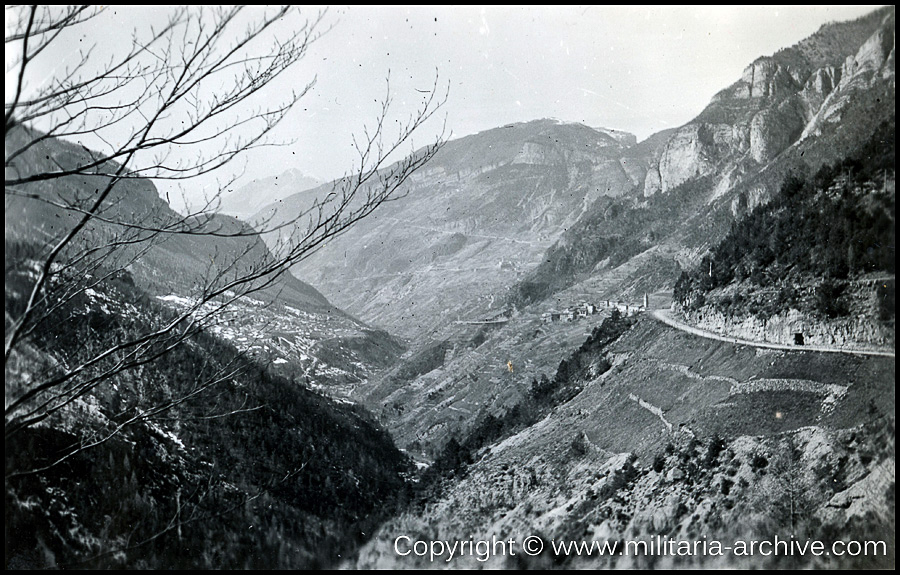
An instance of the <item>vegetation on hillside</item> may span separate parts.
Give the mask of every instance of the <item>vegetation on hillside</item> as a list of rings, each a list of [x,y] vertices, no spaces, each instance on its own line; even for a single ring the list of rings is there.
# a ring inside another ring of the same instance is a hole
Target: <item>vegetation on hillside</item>
[[[539,301],[552,294],[568,287],[587,276],[596,265],[605,260],[606,268],[614,268],[655,245],[663,238],[674,232],[685,220],[703,210],[712,182],[711,177],[700,177],[688,181],[663,194],[656,194],[640,205],[631,198],[600,197],[577,223],[564,234],[563,238],[550,248],[541,264],[524,280],[519,283],[513,296],[515,304],[526,305]]]
[[[882,124],[857,153],[838,163],[823,166],[812,176],[793,175],[784,180],[779,194],[768,203],[757,207],[743,220],[734,223],[725,238],[714,247],[694,271],[682,273],[675,287],[674,299],[688,310],[696,310],[709,303],[721,311],[767,317],[791,307],[829,317],[845,316],[852,310],[845,295],[854,280],[862,276],[894,275],[895,271],[894,124],[892,120]],[[878,285],[879,318],[893,318],[894,292],[893,282],[883,282]],[[710,292],[733,284],[743,285],[738,293],[710,300]]]
[[[110,382],[56,409],[42,423],[6,433],[6,566],[19,568],[112,567],[145,568],[305,568],[333,565],[362,539],[402,489],[409,462],[361,408],[333,403],[293,381],[272,375],[222,340],[201,332],[152,361],[115,375]],[[15,353],[6,370],[7,386],[25,385],[36,373],[52,373],[124,338],[170,320],[174,315],[137,289],[127,275],[119,275],[62,304],[28,346]],[[7,308],[20,306],[29,260],[7,263],[6,286]],[[90,369],[100,373],[122,358],[114,356]]]
[[[422,482],[424,486],[429,486],[439,479],[460,471],[473,462],[478,451],[504,438],[512,435],[538,422],[556,407],[569,401],[581,392],[586,382],[601,375],[610,369],[611,365],[603,354],[605,348],[631,327],[635,323],[635,318],[624,316],[614,309],[611,315],[595,328],[582,345],[567,358],[562,360],[552,380],[545,374],[539,379],[533,378],[530,389],[524,399],[499,417],[489,413],[483,416],[473,430],[463,439],[451,438],[445,445],[433,464],[424,475]]]

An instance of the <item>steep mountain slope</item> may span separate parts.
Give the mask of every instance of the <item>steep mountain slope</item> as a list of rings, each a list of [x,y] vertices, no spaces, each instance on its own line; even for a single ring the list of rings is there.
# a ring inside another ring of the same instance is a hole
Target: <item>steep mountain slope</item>
[[[247,272],[253,265],[272,258],[264,243],[247,225],[230,216],[216,215],[202,222],[182,219],[161,199],[152,183],[141,178],[120,181],[104,205],[100,218],[91,221],[74,242],[70,253],[84,253],[118,241],[109,250],[97,252],[107,269],[123,268],[137,286],[176,307],[185,305],[197,297],[197,290],[223,270]],[[402,351],[398,343],[384,333],[373,330],[333,306],[320,292],[290,274],[284,274],[276,283],[240,300],[215,329],[223,333],[239,329],[244,333],[231,335],[236,346],[259,353],[262,359],[277,362],[277,369],[287,375],[334,388],[334,393],[343,396]],[[25,251],[48,244],[74,226],[84,208],[105,181],[99,176],[86,176],[57,181],[31,182],[5,194],[5,212],[7,253],[17,245]],[[11,169],[23,175],[81,162],[89,151],[70,143],[48,137],[18,157]],[[35,134],[21,125],[7,134],[8,149],[16,149]],[[150,240],[153,234],[141,228],[166,227],[176,232],[198,224],[195,234],[163,233]],[[141,226],[133,229],[115,222]],[[229,267],[236,258],[240,258],[236,268]]]
[[[456,465],[422,507],[412,509],[384,525],[351,565],[366,568],[433,566],[428,557],[399,556],[394,548],[398,534],[408,534],[412,541],[515,540],[515,556],[497,551],[444,555],[436,560],[449,567],[523,567],[552,566],[587,567],[764,566],[777,559],[729,552],[680,554],[642,551],[606,557],[553,554],[550,541],[655,542],[657,536],[675,541],[716,540],[732,547],[736,540],[813,539],[830,543],[835,540],[882,541],[882,555],[861,557],[778,557],[778,565],[845,567],[894,565],[894,363],[892,359],[764,350],[694,337],[644,317],[611,344],[583,346],[558,372],[553,385],[573,387],[574,395],[532,426],[491,433],[484,425],[479,432],[493,438],[475,451],[455,456]],[[536,558],[524,554],[522,544],[529,534],[542,537],[546,551]],[[463,434],[456,445],[467,445],[469,434]]]
[[[780,194],[734,225],[726,237],[703,260],[698,268],[682,274],[674,289],[675,306],[698,326],[737,336],[776,343],[830,345],[861,348],[894,348],[895,264],[895,126],[893,120],[882,125],[866,145],[852,157],[833,165],[825,165],[810,179],[794,176],[785,181]]]
[[[770,340],[793,344],[795,333],[804,333],[807,343],[885,348],[893,346],[893,232],[893,186],[872,188],[870,178],[876,171],[883,180],[883,166],[893,165],[893,132],[892,124],[887,124],[858,152],[870,160],[848,160],[846,167],[826,168],[814,182],[832,181],[835,176],[853,174],[852,164],[867,185],[826,192],[809,184],[807,191],[792,198],[778,197],[732,228],[728,236],[690,277],[696,292],[703,285],[708,305],[689,307],[691,321],[721,332],[721,317],[732,318],[732,335],[757,339],[767,330],[789,339]],[[501,414],[523,398],[533,377],[549,374],[604,316],[588,316],[572,322],[545,320],[554,311],[573,309],[585,302],[601,305],[608,299],[642,305],[642,296],[648,293],[651,307],[668,307],[670,300],[651,291],[674,280],[679,270],[674,249],[653,244],[648,236],[629,244],[623,238],[623,223],[649,226],[658,233],[679,233],[677,223],[668,218],[650,219],[678,208],[686,219],[705,204],[687,183],[663,196],[651,197],[644,208],[614,215],[615,201],[606,207],[608,217],[576,224],[567,236],[593,240],[553,247],[549,260],[563,266],[552,269],[548,277],[565,278],[568,271],[581,269],[582,280],[550,297],[518,309],[501,323],[459,326],[441,332],[442,342],[419,346],[402,358],[400,364],[377,378],[374,384],[360,390],[360,395],[393,431],[399,444],[428,461],[453,435],[469,433],[481,413]],[[846,317],[831,322],[802,316],[795,308],[823,307],[824,313],[839,309],[847,300]],[[846,259],[854,260],[858,271],[849,279],[823,281],[847,268]],[[592,268],[586,249],[609,248],[603,260]],[[688,287],[688,282],[675,292],[681,306],[687,307]],[[740,323],[749,310],[769,312]],[[738,272],[744,280],[740,287],[727,283]],[[524,285],[534,294],[547,285]],[[422,361],[432,349],[440,352],[429,361]],[[765,285],[752,290],[747,286],[754,281]],[[745,259],[765,257],[765,264]],[[779,213],[774,223],[765,215]],[[715,274],[707,275],[710,260]],[[516,371],[506,368],[509,360]]]
[[[634,206],[624,201],[601,203],[591,210],[553,246],[540,266],[522,280],[515,293],[516,303],[530,303],[556,291],[605,274],[613,266],[654,245],[686,268],[697,263],[706,250],[724,237],[735,218],[741,218],[777,193],[786,177],[793,172],[810,176],[824,164],[839,161],[862,146],[883,122],[893,118],[895,102],[894,41],[894,8],[888,7],[852,22],[829,24],[809,38],[770,57],[761,58],[749,66],[741,79],[719,93],[697,118],[668,135],[650,163],[643,186],[647,201]],[[658,273],[658,262],[635,269],[624,285],[614,286],[615,294]],[[652,289],[671,287],[677,275],[664,274]]]
[[[56,411],[40,424],[14,432],[6,428],[5,558],[7,568],[306,568],[332,565],[356,545],[402,488],[408,464],[385,431],[373,424],[365,411],[333,402],[297,383],[272,374],[228,343],[209,334],[198,334],[159,358],[117,375]],[[7,403],[24,389],[90,357],[93,349],[105,348],[172,321],[172,311],[123,278],[104,281],[58,308],[39,335],[14,350],[5,372]],[[29,262],[7,257],[6,310],[20,306],[31,268]],[[92,368],[100,373],[117,361],[113,358]]]
[[[841,121],[841,110],[873,85],[888,81],[892,86],[894,73],[894,8],[888,6],[855,21],[825,25],[817,33],[794,46],[780,51],[773,56],[760,58],[746,68],[740,80],[718,93],[704,111],[693,121],[678,129],[670,139],[647,176],[644,188],[646,196],[667,191],[687,180],[707,174],[717,173],[716,192],[720,194],[755,168],[772,160],[792,145],[813,135],[822,136],[838,129],[833,125]],[[834,158],[816,158],[820,161],[832,161]],[[866,128],[858,124],[851,129]],[[869,135],[863,130],[862,137]]]
[[[509,287],[537,264],[545,250],[599,198],[627,195],[642,178],[639,160],[626,169],[621,162],[629,140],[580,125],[543,120],[513,125],[450,141],[424,169],[414,175],[403,197],[387,204],[295,268],[297,275],[318,286],[334,303],[367,321],[407,337],[420,336],[457,319],[472,319],[498,311]],[[327,193],[328,187],[289,198],[277,204],[276,222],[308,205],[310,196]],[[256,218],[264,218],[272,213],[263,210]]]
[[[206,279],[244,272],[273,257],[255,233],[232,216],[215,216],[204,222],[180,220],[145,179],[128,179],[118,184],[98,215],[56,261],[38,302],[39,319],[10,352],[6,365],[6,566],[16,568],[309,568],[332,565],[362,540],[404,490],[409,462],[366,411],[343,398],[403,350],[395,340],[338,310],[314,289],[288,274],[272,285],[240,297],[201,331],[194,330],[191,321],[234,295],[227,292],[176,324],[176,317],[197,299]],[[7,187],[5,196],[6,242],[5,299],[7,335],[24,307],[50,246],[70,230],[106,180],[94,174]],[[89,149],[51,138],[43,138],[6,169],[22,176],[83,161]],[[38,134],[18,125],[7,133],[7,152]],[[190,227],[196,233],[151,235],[160,227],[176,233]]]

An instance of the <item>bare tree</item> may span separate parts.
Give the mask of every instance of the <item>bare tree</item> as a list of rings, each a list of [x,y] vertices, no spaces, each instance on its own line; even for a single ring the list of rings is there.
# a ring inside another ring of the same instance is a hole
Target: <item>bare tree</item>
[[[7,77],[14,80],[5,105],[5,198],[35,201],[62,219],[43,241],[24,246],[23,296],[6,310],[5,363],[9,380],[10,363],[65,305],[148,256],[155,247],[175,237],[250,238],[238,251],[216,257],[192,279],[190,304],[163,320],[101,346],[86,340],[74,364],[49,367],[6,387],[5,429],[6,439],[48,418],[120,374],[159,359],[220,318],[240,297],[275,286],[290,267],[403,191],[405,182],[443,146],[445,135],[398,161],[393,160],[447,100],[436,80],[419,107],[395,133],[388,133],[390,89],[372,126],[356,144],[358,163],[323,196],[279,226],[292,230],[272,252],[260,251],[258,236],[275,230],[264,221],[254,228],[216,219],[217,195],[211,195],[200,209],[183,216],[155,205],[135,212],[127,182],[184,181],[222,173],[221,193],[235,178],[220,171],[243,153],[262,146],[277,145],[270,133],[314,85],[314,80],[280,96],[276,104],[258,105],[258,95],[273,102],[275,83],[302,58],[323,32],[324,12],[306,20],[291,6],[260,12],[248,25],[244,8],[175,7],[164,26],[133,34],[130,45],[109,59],[97,59],[94,47],[79,51],[77,61],[36,84],[32,74],[35,61],[74,30],[99,16],[103,9],[86,6],[7,6]],[[229,368],[221,368],[189,393],[196,394],[230,375]],[[274,31],[282,20],[301,17],[285,38]],[[63,142],[87,135],[104,144],[91,148]],[[179,397],[166,404],[152,406],[137,418],[156,414],[184,400]],[[51,142],[64,152],[43,154]],[[78,449],[105,441],[95,437]],[[7,244],[7,281],[12,258]]]

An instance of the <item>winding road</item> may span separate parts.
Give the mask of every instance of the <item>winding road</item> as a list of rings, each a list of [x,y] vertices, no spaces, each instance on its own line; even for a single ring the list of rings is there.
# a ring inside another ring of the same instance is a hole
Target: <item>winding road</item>
[[[833,353],[841,353],[853,355],[876,356],[895,358],[895,352],[875,350],[862,350],[812,345],[791,345],[751,341],[728,336],[724,336],[696,328],[673,318],[668,310],[658,309],[650,312],[653,317],[671,327],[697,336],[736,344],[761,348],[794,351],[811,351]]]

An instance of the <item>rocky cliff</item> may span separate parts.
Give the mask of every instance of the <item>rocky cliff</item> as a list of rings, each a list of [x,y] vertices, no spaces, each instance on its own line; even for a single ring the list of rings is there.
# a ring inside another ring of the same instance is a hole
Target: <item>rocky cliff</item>
[[[763,319],[753,316],[732,316],[716,310],[703,309],[683,313],[686,320],[697,327],[718,334],[747,340],[790,345],[795,344],[834,347],[845,349],[893,349],[895,345],[895,335],[893,325],[876,322],[869,317],[861,316],[827,320],[812,317],[794,309]]]
[[[791,146],[809,137],[826,135],[828,124],[840,122],[842,108],[876,84],[894,82],[894,12],[891,6],[853,22],[826,25],[814,35],[798,44],[768,57],[760,58],[747,67],[738,81],[717,94],[707,108],[693,121],[678,129],[668,141],[648,172],[644,185],[645,196],[668,191],[689,179],[709,174],[725,175],[735,171],[752,172],[771,161]]]

